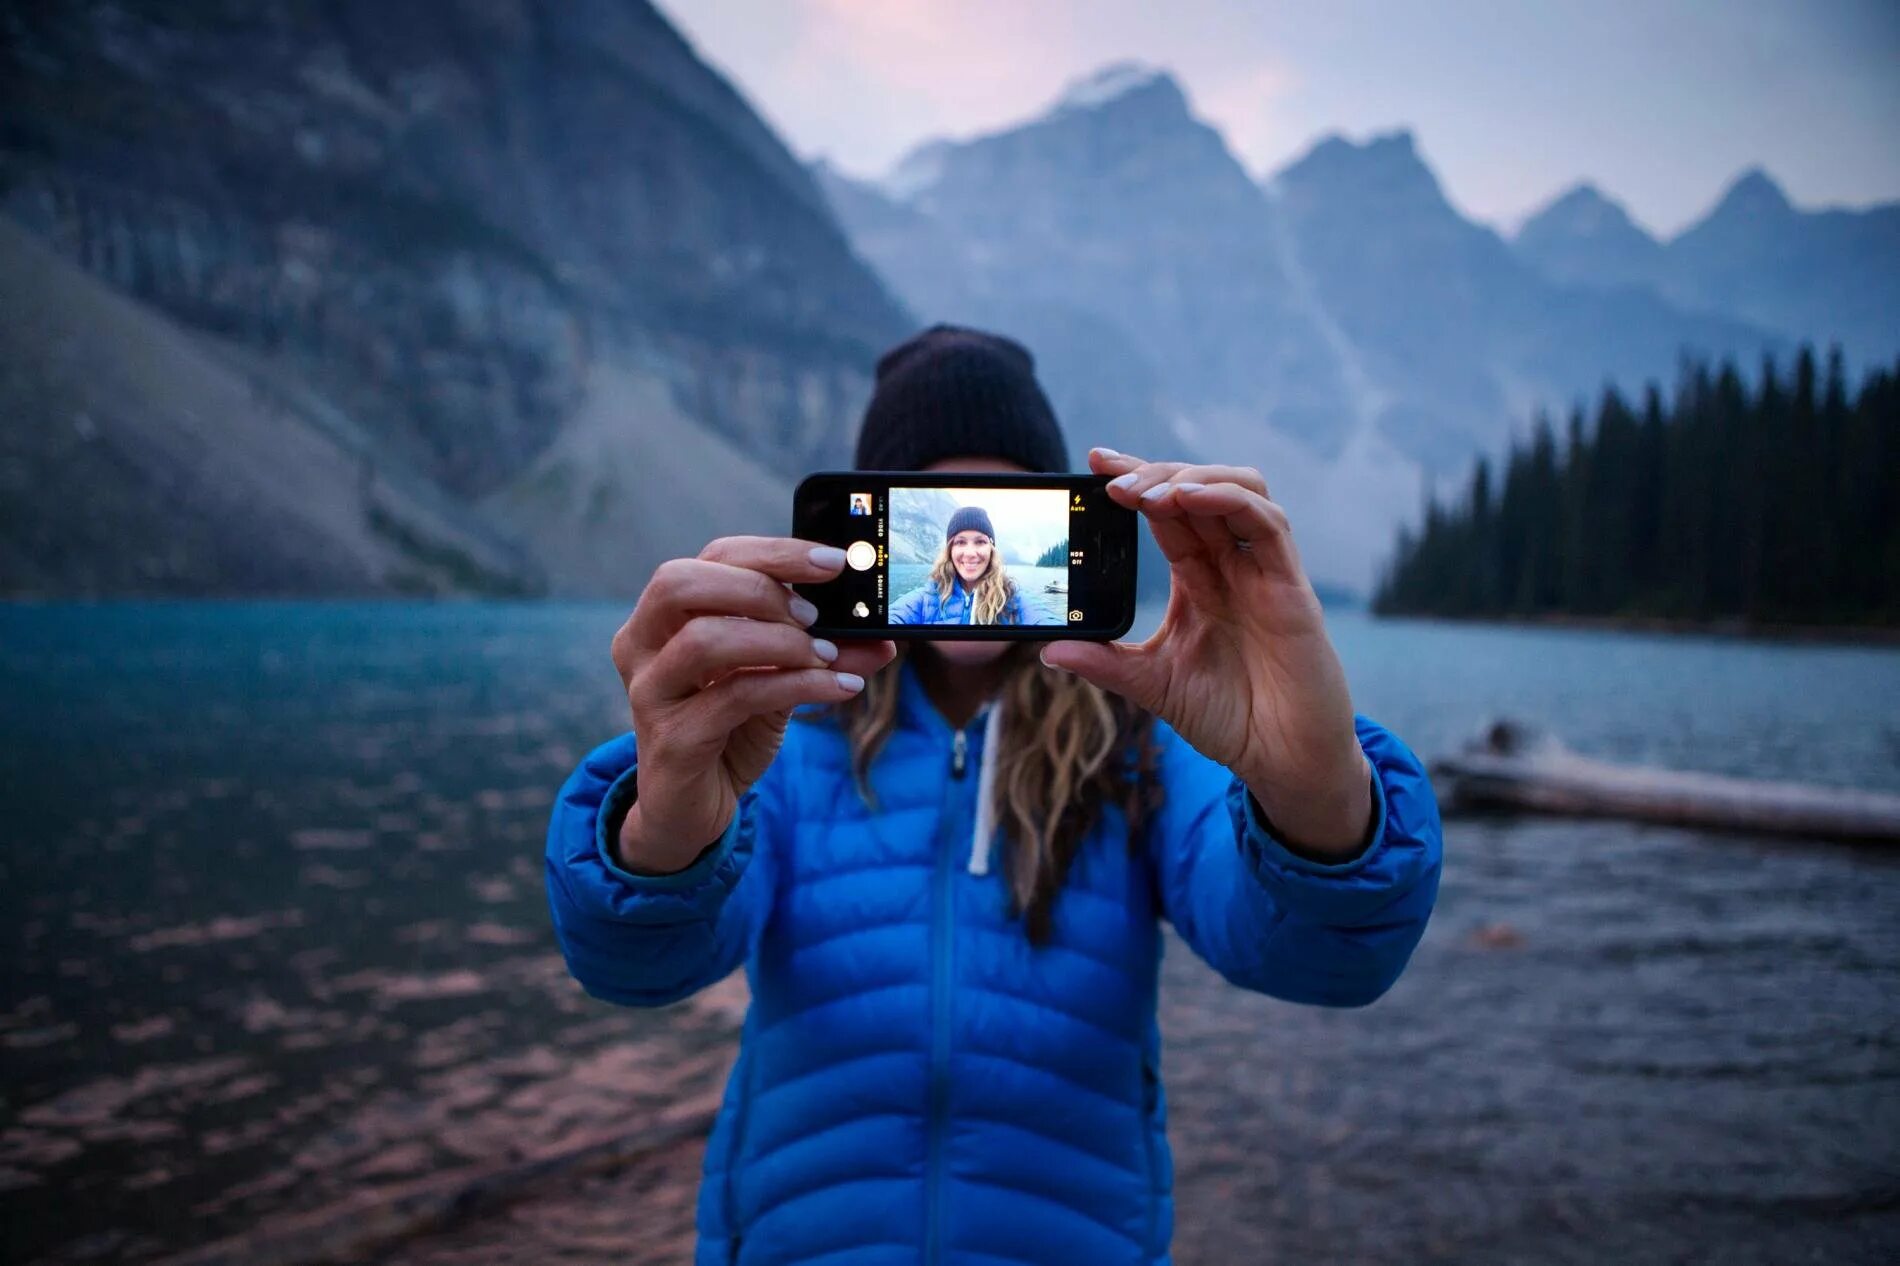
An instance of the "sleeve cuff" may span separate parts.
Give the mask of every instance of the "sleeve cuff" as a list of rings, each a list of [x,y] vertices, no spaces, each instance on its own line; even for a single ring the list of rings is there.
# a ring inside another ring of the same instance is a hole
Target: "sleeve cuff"
[[[1323,863],[1293,852],[1277,835],[1243,781],[1236,776],[1229,790],[1244,823],[1248,843],[1262,862],[1272,867],[1318,876],[1348,876],[1363,870],[1377,854],[1386,836],[1388,808],[1385,790],[1376,762],[1368,758],[1373,802],[1372,829],[1365,845],[1356,856],[1338,863]]]
[[[610,844],[617,836],[637,793],[637,762],[614,779],[605,792],[598,815],[596,847],[604,867],[613,875],[630,886],[650,890],[667,890],[689,888],[707,881],[732,851],[738,838],[745,807],[742,799],[722,837],[707,846],[686,869],[665,875],[644,875],[629,871],[616,863]]]

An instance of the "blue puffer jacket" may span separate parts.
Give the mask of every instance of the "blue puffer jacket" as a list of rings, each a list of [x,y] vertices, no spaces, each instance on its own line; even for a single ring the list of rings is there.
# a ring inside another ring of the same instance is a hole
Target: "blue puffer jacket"
[[[929,581],[897,599],[889,609],[888,621],[895,624],[967,624],[971,622],[972,593],[959,578],[953,583],[951,595],[946,599],[935,583]],[[1034,625],[1058,624],[1064,622],[1042,603],[1026,594],[1020,586],[1015,586],[998,622]]]
[[[571,974],[596,998],[642,1008],[678,1001],[744,964],[752,994],[738,1055],[704,1157],[696,1263],[1150,1264],[1167,1261],[1175,1211],[1155,1005],[1164,916],[1193,950],[1237,986],[1300,1003],[1365,1006],[1393,985],[1422,935],[1438,889],[1442,846],[1436,801],[1418,760],[1394,736],[1362,717],[1357,734],[1376,771],[1377,830],[1361,856],[1332,866],[1295,856],[1267,831],[1240,781],[1159,725],[1165,802],[1131,857],[1126,819],[1112,806],[1079,850],[1053,912],[1053,943],[1035,951],[1007,912],[1006,883],[975,823],[984,749],[994,752],[995,727],[978,723],[953,731],[904,664],[898,726],[870,773],[881,808],[870,812],[852,786],[844,737],[833,721],[794,719],[781,752],[720,839],[680,874],[642,878],[615,865],[605,851],[635,793],[636,741],[626,734],[593,750],[560,790],[548,833],[545,873],[555,928]]]

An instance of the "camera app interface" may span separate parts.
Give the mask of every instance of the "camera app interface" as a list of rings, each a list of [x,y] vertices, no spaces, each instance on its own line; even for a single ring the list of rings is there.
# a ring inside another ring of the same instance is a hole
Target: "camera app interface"
[[[1066,488],[898,487],[849,490],[845,620],[866,625],[965,625],[1064,626],[1088,621],[1087,534],[1071,530],[1086,509],[1083,494]]]

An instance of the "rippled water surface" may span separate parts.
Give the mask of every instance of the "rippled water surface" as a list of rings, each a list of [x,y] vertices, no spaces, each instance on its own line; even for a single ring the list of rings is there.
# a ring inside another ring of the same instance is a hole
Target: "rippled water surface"
[[[625,708],[605,650],[624,611],[604,606],[134,604],[0,608],[0,786],[8,809],[0,898],[8,971],[0,997],[0,1218],[7,1261],[144,1260],[419,1179],[536,1155],[710,1101],[729,1063],[742,996],[725,987],[660,1013],[622,1011],[588,999],[566,978],[549,930],[538,862],[551,795],[585,750],[624,727]],[[1177,1260],[1886,1261],[1900,1250],[1900,867],[1882,850],[1592,823],[1493,818],[1454,822],[1439,910],[1408,975],[1371,1009],[1310,1010],[1235,991],[1170,942],[1163,1012],[1178,1191]],[[1383,622],[1333,617],[1359,704],[1429,755],[1498,713],[1533,718],[1593,755],[1900,790],[1900,655],[1893,651]],[[696,1160],[688,1149],[393,1253],[389,1260],[601,1260],[677,1260],[689,1239]]]

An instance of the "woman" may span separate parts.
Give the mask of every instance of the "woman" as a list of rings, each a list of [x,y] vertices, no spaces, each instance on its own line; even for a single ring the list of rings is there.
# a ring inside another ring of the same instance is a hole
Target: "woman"
[[[891,606],[888,621],[893,624],[1054,624],[1060,622],[1039,603],[1027,597],[1007,574],[1004,562],[997,548],[995,531],[987,511],[979,506],[963,506],[954,511],[946,525],[945,540],[926,580]]]
[[[1352,710],[1345,680],[1280,512],[1253,469],[1149,461],[1096,448],[1088,460],[1120,503],[1141,511],[1171,566],[1172,598],[1157,633],[1139,644],[973,642],[832,644],[802,631],[816,613],[785,585],[837,576],[841,552],[790,538],[727,537],[658,568],[613,644],[635,731],[593,750],[561,789],[548,834],[546,883],[568,968],[592,996],[635,1007],[671,1004],[744,964],[753,1000],[703,1163],[697,1262],[1165,1262],[1174,1218],[1156,1009],[1161,919],[1237,987],[1307,1004],[1362,1007],[1393,985],[1422,934],[1438,888],[1442,841],[1426,774],[1404,744]],[[1067,450],[1023,348],[992,336],[937,326],[884,356],[858,442],[859,469],[1062,471]]]

